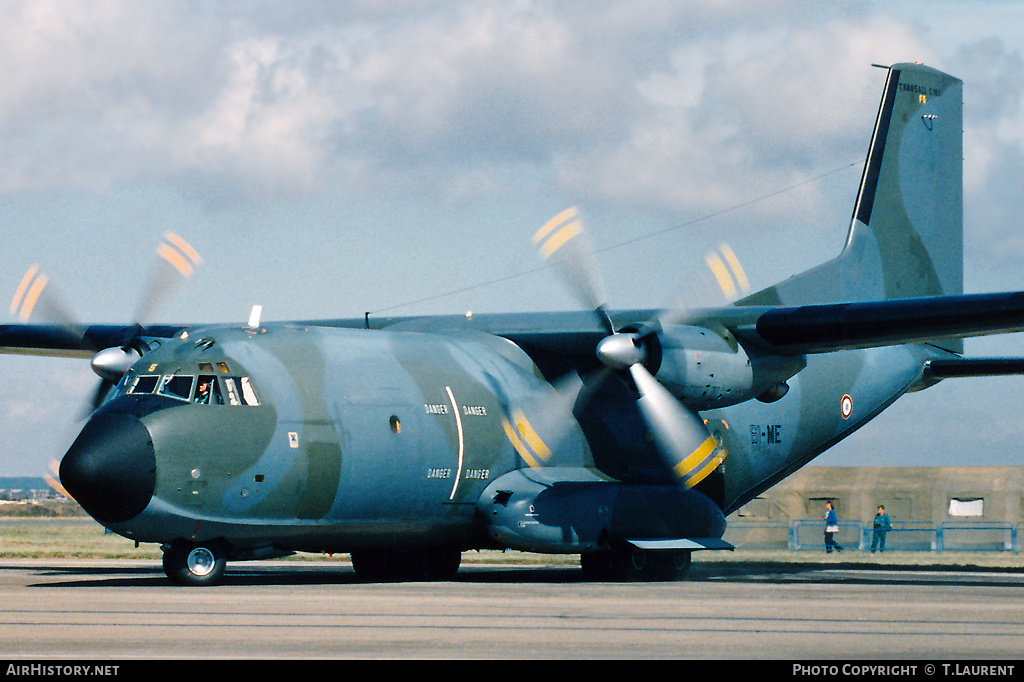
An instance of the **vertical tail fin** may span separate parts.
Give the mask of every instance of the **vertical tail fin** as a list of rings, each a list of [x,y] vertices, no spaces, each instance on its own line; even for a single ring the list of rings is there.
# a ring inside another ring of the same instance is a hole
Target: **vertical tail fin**
[[[963,294],[962,213],[962,81],[920,64],[900,64],[891,66],[854,212],[847,247],[854,254],[868,248],[880,258],[883,291],[877,293],[889,298]]]
[[[824,303],[961,294],[963,290],[962,161],[962,81],[932,68],[918,64],[898,64],[890,66],[845,248],[836,259],[744,299],[740,304],[791,304]],[[950,351],[962,348],[959,340],[948,343]]]

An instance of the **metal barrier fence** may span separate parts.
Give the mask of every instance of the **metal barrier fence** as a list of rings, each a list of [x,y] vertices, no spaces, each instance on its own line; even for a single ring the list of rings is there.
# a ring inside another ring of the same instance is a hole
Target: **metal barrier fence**
[[[898,522],[882,537],[876,537],[871,525],[855,521],[846,521],[839,524],[839,530],[834,537],[836,543],[845,550],[870,552],[874,543],[874,551],[1021,551],[1019,540],[1018,526],[1009,523],[989,522],[950,522],[939,524],[927,522]],[[803,519],[785,523],[730,522],[723,539],[738,548],[763,549],[814,550],[821,551],[825,549],[823,521],[818,519]]]

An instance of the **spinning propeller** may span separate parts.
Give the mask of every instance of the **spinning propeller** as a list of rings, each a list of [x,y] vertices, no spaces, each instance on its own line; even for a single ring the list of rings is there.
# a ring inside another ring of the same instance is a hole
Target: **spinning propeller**
[[[582,300],[593,309],[607,335],[597,345],[597,357],[607,370],[629,373],[638,392],[638,407],[653,437],[663,464],[677,482],[687,488],[697,484],[720,464],[724,456],[700,416],[685,405],[656,379],[647,366],[651,353],[650,336],[656,336],[665,321],[679,314],[662,313],[643,325],[639,331],[617,330],[607,311],[603,285],[592,262],[593,251],[587,241],[576,207],[560,213],[545,224],[532,238],[544,260],[558,255],[562,273]],[[739,282],[743,288],[746,280],[737,262],[732,265],[736,280],[730,277],[724,260],[708,260],[727,295],[735,292],[735,288],[726,290],[723,278]],[[723,251],[728,259],[736,260],[726,246]]]
[[[92,369],[101,378],[90,404],[93,411],[101,404],[109,391],[148,348],[142,337],[149,319],[165,300],[174,286],[189,278],[201,262],[200,256],[186,241],[176,234],[167,232],[157,249],[157,266],[135,311],[133,324],[125,328],[124,336],[118,345],[105,348],[93,347]],[[61,296],[48,286],[49,280],[37,265],[32,265],[21,280],[10,306],[10,312],[23,322],[27,322],[34,315],[56,325],[86,346],[93,345],[86,333],[86,328],[70,313]]]

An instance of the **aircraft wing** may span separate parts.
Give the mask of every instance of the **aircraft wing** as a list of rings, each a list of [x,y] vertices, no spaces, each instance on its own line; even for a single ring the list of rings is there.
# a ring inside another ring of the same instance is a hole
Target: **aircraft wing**
[[[77,328],[58,325],[23,324],[0,325],[0,353],[62,357],[73,357],[90,358],[99,350],[121,345],[128,336],[138,329],[134,326],[116,325],[94,325]],[[168,338],[187,327],[183,325],[154,325],[146,328],[144,336],[154,338]]]
[[[740,340],[772,353],[791,355],[822,353],[878,346],[925,342],[952,337],[965,337],[1024,331],[1024,292],[927,297],[835,304],[818,304],[794,306],[730,306],[722,308],[693,310],[687,317],[685,324],[728,329]],[[553,352],[576,352],[591,348],[606,335],[596,315],[585,312],[570,313],[535,313],[411,318],[368,318],[364,320],[339,320],[318,323],[334,326],[359,326],[427,331],[477,330],[504,337],[525,345]],[[608,312],[617,327],[638,326],[657,318],[657,310],[620,310]]]
[[[925,370],[925,378],[932,378],[936,379],[1018,375],[1024,374],[1024,358],[945,358],[926,361]]]
[[[939,339],[1024,331],[1024,291],[800,306],[733,306],[693,311],[685,323],[730,330],[740,341],[774,354],[801,355],[877,346],[927,342]],[[507,338],[522,346],[531,356],[592,358],[595,346],[606,334],[597,315],[586,311],[402,317],[376,317],[291,321],[292,325],[442,332],[482,332]],[[100,349],[120,345],[133,326],[91,325],[78,331],[55,325],[12,324],[0,326],[0,353],[88,357]],[[621,310],[609,312],[617,327],[638,326],[657,318],[656,310]],[[967,376],[984,368],[974,360],[955,366],[948,361],[934,365],[933,372]],[[140,335],[152,338],[168,338],[193,325],[158,325],[147,327]],[[1015,368],[1004,364],[1003,370]]]
[[[770,353],[785,355],[803,355],[908,343],[925,343],[942,339],[1024,331],[1024,292],[927,297],[851,303],[790,306],[733,306],[717,309],[694,310],[685,323],[727,329],[744,343]],[[424,331],[477,330],[508,338],[523,347],[546,370],[542,360],[568,355],[589,360],[597,343],[606,335],[596,315],[584,312],[578,313],[513,314],[464,317],[367,319],[366,327],[416,328]],[[1024,358],[956,359],[933,360],[928,372],[935,378],[1024,373]],[[617,327],[638,326],[658,317],[654,310],[610,311]]]
[[[929,297],[853,303],[769,308],[758,314],[753,324],[738,325],[732,330],[740,339],[749,341],[775,353],[790,354],[824,353],[839,350],[932,341],[944,338],[973,336],[1024,331],[1024,292]]]

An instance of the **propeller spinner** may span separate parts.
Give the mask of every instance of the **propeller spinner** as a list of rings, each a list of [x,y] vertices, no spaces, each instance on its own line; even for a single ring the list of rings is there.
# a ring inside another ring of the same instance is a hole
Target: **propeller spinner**
[[[686,488],[696,485],[720,464],[724,455],[698,414],[684,405],[653,376],[645,364],[648,360],[648,346],[644,339],[651,332],[617,331],[606,309],[602,283],[592,262],[593,251],[586,240],[578,210],[574,207],[560,213],[542,227],[533,237],[543,259],[559,255],[562,274],[584,302],[592,307],[608,334],[597,346],[597,357],[607,369],[618,371],[628,371],[638,391],[638,407],[654,439],[663,463],[676,481]],[[648,330],[660,328],[660,321],[656,319],[643,327]]]

